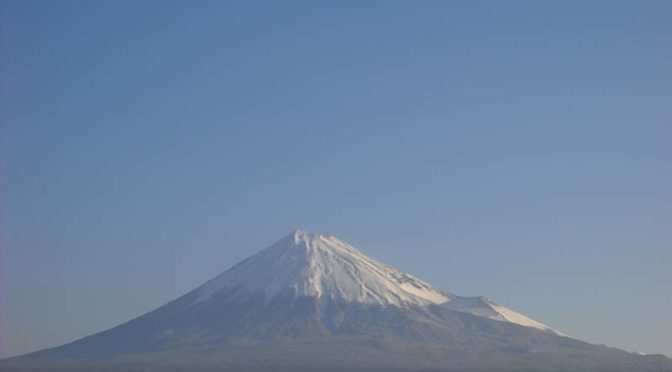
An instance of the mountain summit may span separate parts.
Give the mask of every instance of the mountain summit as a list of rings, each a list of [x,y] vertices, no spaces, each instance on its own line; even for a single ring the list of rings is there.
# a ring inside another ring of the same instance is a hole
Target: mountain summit
[[[489,318],[556,332],[549,327],[512,310],[496,304],[483,297],[461,297],[437,288],[413,276],[370,258],[351,245],[335,236],[297,230],[254,256],[250,257],[196,290],[198,297],[194,303],[206,302],[216,295],[224,293],[227,301],[244,301],[251,296],[262,296],[267,303],[277,296],[286,297],[315,297],[322,303],[343,301],[347,302],[399,307],[441,305],[454,310],[462,311]]]
[[[306,232],[298,230],[256,255],[242,262],[197,290],[201,295],[198,301],[205,301],[216,293],[237,288],[230,298],[234,300],[240,296],[247,296],[262,292],[268,302],[278,295],[315,297],[323,301],[339,301],[401,306],[434,304],[446,302],[450,299],[448,294],[424,282],[381,263],[365,255],[349,244],[333,236]]]
[[[672,371],[672,361],[662,356],[639,355],[566,337],[546,325],[482,297],[462,297],[443,290],[367,256],[349,244],[334,236],[296,231],[185,295],[159,308],[121,325],[62,346],[0,362],[0,371],[108,371],[131,370],[154,371],[325,371],[528,371]]]

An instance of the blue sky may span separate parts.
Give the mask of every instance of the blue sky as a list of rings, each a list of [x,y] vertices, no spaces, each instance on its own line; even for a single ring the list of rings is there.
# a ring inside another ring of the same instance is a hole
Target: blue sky
[[[261,2],[77,1],[44,2],[0,0],[0,202],[2,206],[0,252],[0,356],[14,355],[66,342],[126,321],[179,296],[297,228],[336,234],[376,258],[461,295],[485,295],[573,336],[633,350],[672,355],[672,53],[672,3],[665,1],[486,2],[480,1]]]

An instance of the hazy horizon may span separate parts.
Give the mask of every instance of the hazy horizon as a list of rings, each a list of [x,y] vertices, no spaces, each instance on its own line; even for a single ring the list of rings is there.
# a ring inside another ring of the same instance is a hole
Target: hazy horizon
[[[672,146],[671,63],[672,3],[664,1],[522,2],[216,2],[0,1],[0,357],[8,357],[62,344],[128,321],[185,293],[297,229],[334,234],[371,256],[451,292],[467,296],[484,295],[571,336],[632,351],[672,355]]]

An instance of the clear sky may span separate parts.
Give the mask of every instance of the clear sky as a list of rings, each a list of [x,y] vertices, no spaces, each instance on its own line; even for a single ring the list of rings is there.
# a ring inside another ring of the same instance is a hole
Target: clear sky
[[[10,356],[64,343],[126,321],[179,296],[298,228],[338,235],[370,255],[459,295],[485,295],[573,336],[627,349],[672,354],[672,1],[506,1],[358,1],[304,2],[38,1],[0,0],[0,180],[2,209],[0,251],[0,356]]]

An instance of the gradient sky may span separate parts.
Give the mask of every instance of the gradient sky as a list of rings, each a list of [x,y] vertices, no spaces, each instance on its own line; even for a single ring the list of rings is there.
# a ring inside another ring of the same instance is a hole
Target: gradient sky
[[[672,354],[672,1],[559,1],[555,2],[407,1],[300,2],[40,1],[0,0],[0,180],[2,209],[0,251],[0,356],[10,356],[64,343],[124,322],[179,296],[298,228],[335,234],[374,257],[457,294],[487,296],[577,338],[633,350]]]

